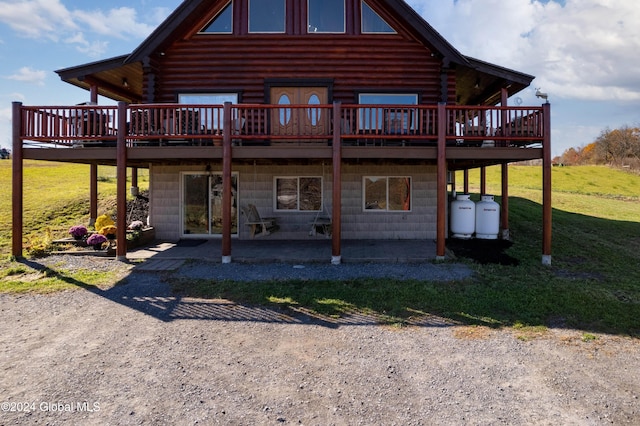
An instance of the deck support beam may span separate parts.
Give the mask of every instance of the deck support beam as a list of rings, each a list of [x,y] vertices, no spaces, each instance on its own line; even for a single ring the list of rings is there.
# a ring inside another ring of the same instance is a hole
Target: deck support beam
[[[342,201],[341,192],[341,188],[342,174],[341,176],[342,155],[340,125],[337,124],[341,122],[341,102],[333,102],[333,120],[332,163],[333,170],[332,175],[333,179],[332,184],[332,254],[331,263],[336,265],[341,263],[341,205]]]
[[[231,102],[224,102],[223,128],[225,129],[223,133],[223,176],[222,180],[223,184],[222,209],[222,237],[221,260],[223,264],[231,263],[231,234],[232,220],[231,216],[232,204],[232,141],[231,137],[232,119]]]
[[[485,168],[484,166],[480,168],[480,194],[483,195],[487,195],[486,192],[486,166]]]
[[[551,266],[552,238],[552,183],[551,130],[550,105],[547,101],[543,106],[543,124],[544,128],[543,141],[543,229],[543,240],[542,261],[543,265]]]
[[[22,103],[13,101],[12,106],[12,255],[16,258],[23,258],[23,192],[24,188],[23,159],[23,155],[21,135],[22,121],[21,113]]]
[[[469,169],[464,169],[463,173],[464,179],[464,192],[465,194],[469,194]]]
[[[438,104],[438,131],[437,154],[437,215],[436,260],[445,260],[446,244],[446,214],[447,192],[447,172],[446,149],[446,127],[447,123],[446,116],[446,103],[442,102]]]
[[[127,103],[123,102],[118,102],[117,126],[118,127],[116,156],[117,162],[117,227],[116,236],[117,240],[116,253],[117,260],[122,261],[126,261],[127,247],[126,233],[127,225],[127,150],[126,142],[127,128]]]
[[[138,168],[136,167],[132,167],[131,172],[131,195],[136,196],[139,194],[138,177]]]
[[[94,226],[98,215],[98,163],[91,163],[90,166],[90,211],[89,226]]]
[[[501,239],[506,240],[510,240],[509,221],[509,186],[508,163],[504,162],[501,166],[501,211],[500,215],[501,227]]]
[[[509,198],[508,175],[508,163],[504,162],[501,166],[501,183],[502,187],[501,192],[501,212],[500,216],[501,222],[501,239],[506,240],[510,240],[509,221]],[[507,128],[508,114],[506,108],[501,111],[502,135],[507,135]],[[508,88],[501,88],[501,107],[507,107],[508,103]]]

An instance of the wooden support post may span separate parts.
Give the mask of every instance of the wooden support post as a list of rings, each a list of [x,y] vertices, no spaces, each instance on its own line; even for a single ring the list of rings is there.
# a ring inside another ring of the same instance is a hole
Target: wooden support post
[[[501,222],[501,238],[504,240],[510,240],[509,223],[509,197],[508,174],[508,163],[503,163],[501,166],[502,187],[501,202],[501,212],[500,216]]]
[[[485,168],[484,166],[480,168],[480,191],[481,195],[486,195],[486,166]]]
[[[99,89],[97,85],[93,84],[91,84],[90,89],[90,102],[97,105],[98,103],[98,91]]]
[[[501,238],[504,240],[510,240],[509,223],[509,201],[508,178],[508,163],[503,163],[501,167],[502,184],[501,207]],[[501,106],[503,107],[501,120],[502,122],[502,133],[505,137],[507,134],[507,126],[508,116],[506,108],[508,105],[508,88],[501,88]],[[505,141],[505,147],[508,142]]]
[[[117,138],[117,227],[117,235],[116,258],[120,261],[126,261],[127,247],[126,241],[127,215],[127,149],[126,145],[127,125],[127,104],[124,102],[118,102],[117,129],[118,129]]]
[[[23,258],[23,190],[24,186],[22,141],[21,137],[22,131],[22,117],[21,113],[22,107],[22,103],[13,101],[12,106],[12,255],[17,258]]]
[[[543,139],[543,237],[543,244],[542,261],[543,265],[551,265],[552,241],[552,181],[551,130],[550,105],[548,102],[543,105],[543,124],[544,128]]]
[[[446,108],[446,103],[439,103],[437,112],[438,116],[437,120],[438,124],[437,169],[437,221],[436,254],[436,260],[444,260],[446,248],[446,214],[447,192],[447,183],[446,138],[447,125]]]
[[[222,263],[231,263],[231,230],[232,222],[231,218],[232,200],[232,141],[231,137],[232,129],[232,111],[230,102],[224,102],[223,119],[223,179],[222,214]]]
[[[136,196],[139,194],[138,177],[138,168],[132,166],[131,171],[131,195]]]
[[[341,172],[342,159],[341,140],[341,127],[339,123],[341,123],[341,102],[333,102],[333,124],[332,157],[333,170],[332,193],[332,253],[331,264],[341,264],[341,183],[342,179]]]
[[[94,226],[98,215],[98,165],[95,163],[91,163],[90,168],[90,211],[89,226]]]

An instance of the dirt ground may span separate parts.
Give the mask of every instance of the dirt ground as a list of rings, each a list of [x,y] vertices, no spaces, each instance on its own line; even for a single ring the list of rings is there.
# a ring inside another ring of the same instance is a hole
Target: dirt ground
[[[640,424],[640,341],[628,337],[586,334],[578,330],[500,330],[452,325],[442,318],[428,317],[413,326],[400,328],[378,325],[373,318],[356,316],[338,319],[312,317],[303,313],[239,305],[229,301],[182,298],[172,293],[161,272],[132,273],[122,284],[105,291],[78,290],[48,295],[0,295],[0,424],[165,425],[222,424],[226,425],[285,424],[320,425],[573,425]]]

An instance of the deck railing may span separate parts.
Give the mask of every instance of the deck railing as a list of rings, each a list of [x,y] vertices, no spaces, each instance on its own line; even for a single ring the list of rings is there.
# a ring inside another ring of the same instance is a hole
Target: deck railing
[[[448,146],[519,147],[541,146],[544,134],[542,107],[490,107],[446,106],[442,109],[436,105],[340,105],[282,105],[244,104],[230,105],[228,118],[223,105],[165,104],[126,105],[126,128],[118,128],[118,107],[93,105],[44,107],[22,106],[20,134],[24,144],[42,147],[69,147],[114,146],[119,133],[125,131],[127,146],[220,145],[227,129],[236,145],[327,144],[333,140],[334,132],[339,134],[345,145],[386,146],[391,145],[427,146],[436,144],[440,130],[438,116],[442,110],[446,116],[444,133]],[[334,108],[339,108],[339,122],[334,121]]]

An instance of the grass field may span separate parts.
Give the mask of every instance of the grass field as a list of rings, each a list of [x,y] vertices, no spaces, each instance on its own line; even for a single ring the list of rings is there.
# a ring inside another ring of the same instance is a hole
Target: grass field
[[[553,263],[551,267],[541,267],[541,171],[540,167],[510,166],[510,230],[514,243],[508,250],[509,255],[519,260],[519,266],[470,264],[476,273],[473,279],[455,283],[412,282],[388,280],[355,280],[344,282],[304,282],[234,283],[205,280],[176,283],[176,291],[202,297],[223,297],[241,303],[296,305],[324,315],[340,315],[352,311],[369,312],[384,316],[391,323],[402,324],[411,316],[426,314],[440,315],[464,324],[537,329],[551,325],[579,328],[589,332],[607,332],[640,337],[640,184],[640,176],[602,167],[559,167],[553,169]],[[43,232],[46,228],[63,234],[69,226],[88,221],[88,166],[28,162],[25,177],[25,231]],[[3,260],[0,276],[0,291],[46,291],[79,287],[57,280],[57,270],[35,271],[42,275],[27,286],[20,277],[35,273],[22,263]],[[10,197],[0,198],[0,250],[8,260],[10,238]],[[100,167],[100,198],[115,197],[115,169]],[[104,284],[108,276],[82,271],[65,271],[65,276],[88,285]],[[487,170],[488,193],[500,194],[500,168],[491,168]],[[0,181],[4,188],[10,188],[10,163],[3,160],[0,164]],[[470,174],[471,192],[478,192],[479,174],[473,170]],[[148,184],[147,177],[141,176],[141,188]]]

